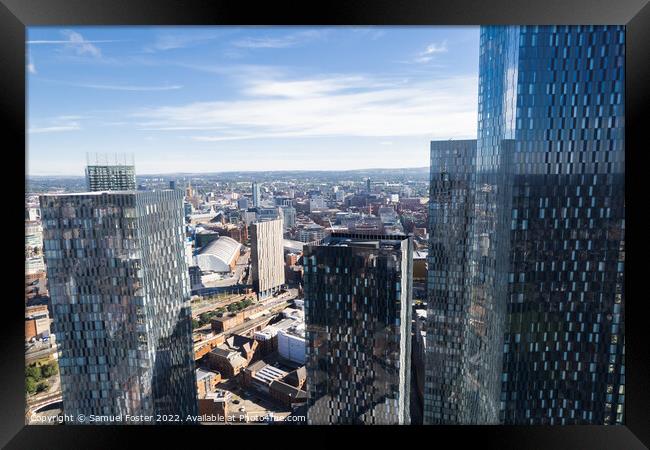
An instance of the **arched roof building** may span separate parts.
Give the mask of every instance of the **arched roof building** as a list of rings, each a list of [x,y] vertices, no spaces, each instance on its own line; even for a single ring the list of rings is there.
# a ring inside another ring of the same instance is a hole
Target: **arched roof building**
[[[222,236],[217,239],[206,244],[195,257],[195,261],[202,272],[229,272],[233,270],[236,264],[240,252],[241,244],[229,237]]]

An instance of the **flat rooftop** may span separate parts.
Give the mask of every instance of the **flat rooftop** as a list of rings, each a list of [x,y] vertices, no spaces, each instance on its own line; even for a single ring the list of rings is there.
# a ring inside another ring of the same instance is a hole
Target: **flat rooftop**
[[[355,233],[333,233],[318,246],[347,247],[380,248],[397,248],[402,244],[400,242],[410,237],[402,233],[387,234]]]

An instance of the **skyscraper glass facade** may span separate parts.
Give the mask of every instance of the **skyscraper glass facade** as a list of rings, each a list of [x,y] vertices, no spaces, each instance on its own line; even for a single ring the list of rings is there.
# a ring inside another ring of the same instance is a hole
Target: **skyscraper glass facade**
[[[470,226],[473,215],[473,185],[475,170],[476,140],[448,141],[431,142],[429,209],[429,250],[427,258],[427,309],[424,387],[424,424],[465,423],[470,422],[469,412],[468,385],[473,380],[466,378],[468,359],[465,334],[468,329],[468,295],[470,236]]]
[[[64,412],[75,417],[79,414],[110,415],[130,414],[135,415],[178,414],[181,421],[189,414],[195,414],[197,409],[189,302],[189,277],[184,255],[182,190],[145,192],[127,191],[54,195],[43,195],[40,199],[43,216],[44,243],[56,335],[60,351],[59,361]]]
[[[132,165],[90,165],[86,167],[86,178],[87,188],[89,192],[124,190],[136,190],[136,184],[135,167]]]
[[[448,183],[434,165],[444,157],[445,146],[432,146],[430,225],[431,243],[429,293],[432,344],[454,324],[458,299],[464,299],[461,351],[465,355],[461,363],[463,376],[451,387],[435,374],[452,375],[459,367],[456,349],[449,348],[450,357],[429,362],[430,387],[425,389],[425,419],[432,423],[572,424],[577,423],[609,424],[623,422],[625,364],[624,359],[624,65],[625,29],[620,26],[493,26],[481,28],[478,132],[473,189],[473,209],[469,227],[466,281],[452,278],[460,253],[443,266],[437,265],[443,236],[454,236],[453,223],[459,223],[459,212],[439,191]],[[461,179],[466,165],[454,168],[455,177]],[[446,219],[444,204],[455,221]],[[436,324],[436,310],[444,319]]]
[[[379,236],[336,233],[320,244],[305,246],[304,260],[305,298],[305,317],[307,336],[308,424],[410,424],[409,404],[411,343],[412,239],[403,235]]]
[[[510,113],[514,115],[515,145],[512,166],[512,201],[509,220],[511,246],[501,399],[501,418],[505,423],[522,424],[623,423],[625,365],[624,360],[624,89],[625,29],[621,26],[528,26],[515,29],[483,28],[481,64],[489,64],[492,43],[505,34],[514,36],[509,42],[517,48],[518,75],[505,90],[516,92],[516,106]],[[484,136],[500,134],[487,117],[489,110],[483,109],[479,129]],[[481,83],[492,83],[487,73]]]

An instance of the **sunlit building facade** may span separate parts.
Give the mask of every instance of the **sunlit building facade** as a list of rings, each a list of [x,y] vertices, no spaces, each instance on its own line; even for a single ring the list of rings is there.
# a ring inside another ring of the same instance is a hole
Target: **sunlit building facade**
[[[181,421],[197,411],[192,346],[188,270],[184,255],[183,190],[163,190],[159,191],[125,191],[46,195],[40,197],[43,219],[44,248],[58,347],[64,413],[70,415],[137,415],[178,414]]]

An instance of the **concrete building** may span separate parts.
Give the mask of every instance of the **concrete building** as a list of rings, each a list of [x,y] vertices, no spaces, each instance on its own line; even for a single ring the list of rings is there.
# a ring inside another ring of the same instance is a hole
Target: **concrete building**
[[[297,237],[299,241],[304,242],[310,242],[319,241],[325,238],[328,234],[326,228],[322,226],[315,223],[311,223],[306,225],[298,230]]]
[[[120,191],[46,195],[40,197],[44,231],[44,245],[54,322],[53,326],[58,340],[63,409],[74,418],[80,414],[112,415],[127,414],[137,415],[178,414],[183,418],[197,412],[190,306],[189,276],[184,254],[184,227],[181,190]]]
[[[284,222],[283,225],[285,231],[286,231],[292,228],[296,225],[296,209],[291,206],[281,206],[280,208],[282,217]]]
[[[326,208],[325,199],[322,197],[318,196],[310,199],[309,204],[310,212],[316,211],[318,210],[322,210]]]
[[[197,368],[196,371],[197,391],[199,399],[205,398],[207,394],[212,393],[216,391],[216,387],[221,382],[221,376],[220,372],[207,370],[201,368]]]
[[[306,350],[305,327],[304,323],[295,323],[289,328],[279,330],[277,334],[278,350],[279,355],[284,358],[293,362],[301,364],[305,364],[306,360]]]
[[[254,289],[260,297],[265,297],[274,293],[285,283],[284,270],[283,237],[282,220],[278,219],[264,222],[253,223],[250,228],[252,273]]]
[[[26,258],[25,263],[25,271],[26,275],[34,275],[45,271],[45,264],[44,260],[42,256],[35,256]]]

